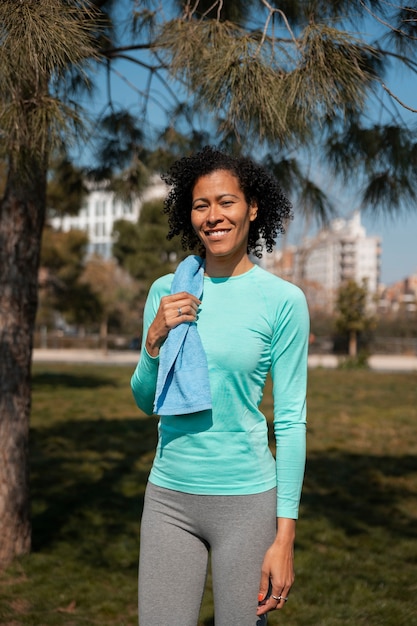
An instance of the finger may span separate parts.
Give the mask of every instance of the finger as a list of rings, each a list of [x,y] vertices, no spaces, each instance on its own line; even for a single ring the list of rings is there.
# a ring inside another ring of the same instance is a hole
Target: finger
[[[174,310],[180,315],[181,314],[196,314],[198,310],[199,306],[198,304],[192,301],[191,302],[187,300],[182,300],[177,302],[176,302],[174,306]]]
[[[190,303],[186,301],[180,301],[176,303],[171,312],[172,318],[174,324],[178,324],[184,322],[194,322],[197,318],[197,312],[198,308],[194,303]]]
[[[258,604],[257,611],[257,615],[261,615],[269,612],[278,608],[279,608],[279,601],[270,595],[265,598],[265,600]],[[277,599],[280,596],[276,596]]]
[[[285,595],[283,591],[278,595],[272,594],[271,594],[270,598],[275,604],[274,609],[278,610],[283,608],[288,600],[288,595]]]
[[[268,597],[268,592],[270,584],[269,576],[267,572],[265,571],[261,571],[261,576],[258,594],[258,602],[260,603],[264,603],[267,601]]]
[[[173,302],[184,301],[186,301],[190,303],[194,303],[197,308],[201,303],[201,301],[195,296],[194,295],[187,292],[179,292],[177,293],[167,297]]]
[[[193,295],[186,292],[179,292],[181,293],[172,294],[161,298],[160,306],[165,310],[169,310],[173,308],[187,304],[192,306],[197,309],[201,303],[199,299]]]

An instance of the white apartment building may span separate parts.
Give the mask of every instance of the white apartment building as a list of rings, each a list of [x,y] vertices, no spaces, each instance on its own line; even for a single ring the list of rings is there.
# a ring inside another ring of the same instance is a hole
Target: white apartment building
[[[366,279],[369,295],[377,294],[380,275],[381,242],[379,237],[373,236],[367,236],[366,231],[361,223],[360,212],[356,210],[350,219],[336,219],[326,228],[319,231],[316,236],[306,239],[301,246],[297,247],[294,260],[294,270],[293,281],[302,283],[313,306],[329,309],[333,307],[336,292],[342,283],[350,279],[359,284]]]
[[[54,217],[50,221],[53,228],[67,232],[72,229],[81,230],[87,232],[89,241],[87,251],[88,255],[97,254],[108,260],[112,255],[113,238],[112,234],[114,222],[120,219],[137,222],[142,204],[151,200],[165,197],[167,186],[156,176],[141,198],[136,200],[129,204],[121,201],[114,193],[103,188],[92,189],[86,197],[82,207],[77,215],[73,216],[66,215],[61,217]]]

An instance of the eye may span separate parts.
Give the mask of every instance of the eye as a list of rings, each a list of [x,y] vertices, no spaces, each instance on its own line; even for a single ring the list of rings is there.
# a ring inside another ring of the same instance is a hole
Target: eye
[[[198,203],[192,207],[192,210],[200,211],[205,209],[207,206],[207,204],[202,203]]]

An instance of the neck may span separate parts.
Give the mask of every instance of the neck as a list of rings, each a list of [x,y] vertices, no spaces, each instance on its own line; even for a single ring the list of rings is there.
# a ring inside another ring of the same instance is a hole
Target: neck
[[[245,273],[253,267],[253,264],[246,254],[244,257],[238,260],[233,260],[226,258],[219,257],[213,258],[206,258],[206,263],[205,272],[207,276],[214,278],[220,278],[234,276]]]

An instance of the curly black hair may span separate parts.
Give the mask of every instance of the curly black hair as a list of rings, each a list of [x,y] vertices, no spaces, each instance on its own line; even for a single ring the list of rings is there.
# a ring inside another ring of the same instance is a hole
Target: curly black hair
[[[200,152],[177,160],[161,178],[171,187],[164,203],[164,211],[168,216],[169,227],[168,240],[181,234],[181,242],[184,250],[199,250],[204,256],[204,250],[191,224],[192,192],[198,179],[215,171],[225,170],[235,175],[249,205],[255,201],[258,207],[257,218],[250,224],[248,242],[248,253],[253,253],[256,257],[261,258],[264,245],[268,253],[272,251],[278,235],[285,233],[285,222],[293,217],[291,204],[282,191],[276,179],[263,167],[247,157],[233,156],[206,145]]]

